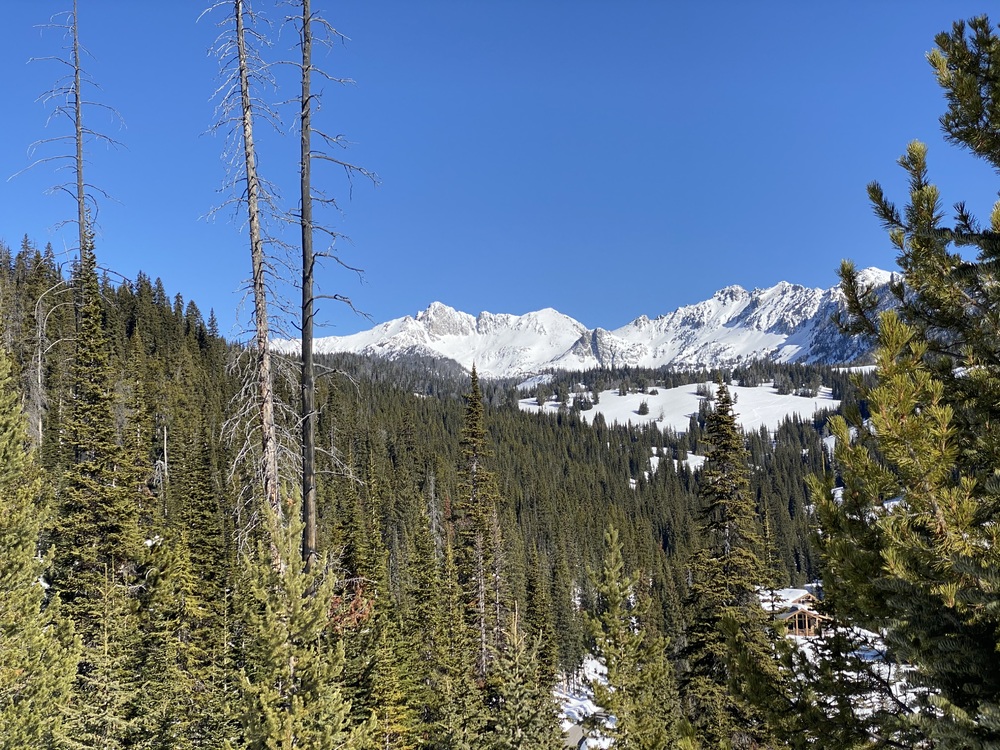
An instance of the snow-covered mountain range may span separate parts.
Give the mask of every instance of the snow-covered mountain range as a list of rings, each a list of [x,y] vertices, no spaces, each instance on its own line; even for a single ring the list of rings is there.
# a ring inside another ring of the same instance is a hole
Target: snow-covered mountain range
[[[866,342],[842,335],[831,318],[845,306],[840,288],[818,289],[782,282],[770,288],[748,291],[737,285],[718,290],[711,298],[652,319],[642,316],[617,330],[591,329],[551,308],[520,315],[481,312],[477,317],[437,302],[415,315],[389,321],[357,334],[316,339],[316,353],[348,352],[393,359],[413,355],[454,360],[468,370],[475,364],[480,375],[487,377],[522,377],[554,369],[576,371],[594,368],[682,366],[714,367],[767,358],[783,362],[844,363],[856,361],[867,353]],[[891,274],[871,267],[860,273],[863,280],[881,287],[882,297]],[[297,342],[276,342],[285,351],[297,351]]]

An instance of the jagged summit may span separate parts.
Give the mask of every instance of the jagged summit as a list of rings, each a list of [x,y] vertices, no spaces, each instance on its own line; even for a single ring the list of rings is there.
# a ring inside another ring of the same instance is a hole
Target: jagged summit
[[[353,335],[317,339],[315,348],[318,353],[348,352],[390,358],[414,355],[451,359],[468,369],[475,363],[480,374],[487,377],[521,377],[552,369],[575,370],[631,366],[656,367],[667,365],[716,367],[765,358],[783,362],[838,363],[855,361],[868,352],[867,342],[841,334],[831,319],[844,305],[839,286],[824,290],[782,281],[769,288],[749,291],[735,284],[717,291],[710,299],[649,319],[645,314],[616,330],[591,329],[551,308],[520,315],[481,312],[477,317],[436,301],[415,316],[406,316]],[[875,267],[858,272],[862,281],[885,289],[892,275]],[[277,342],[282,349],[295,351],[296,342]]]

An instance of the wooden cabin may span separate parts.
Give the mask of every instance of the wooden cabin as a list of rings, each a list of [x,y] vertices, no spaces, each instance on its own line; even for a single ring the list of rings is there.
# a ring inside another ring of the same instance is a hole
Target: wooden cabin
[[[761,590],[759,594],[762,606],[774,619],[783,621],[786,626],[786,634],[790,636],[809,637],[820,635],[826,617],[815,611],[815,607],[818,601],[813,591],[807,589],[787,588],[775,590]]]

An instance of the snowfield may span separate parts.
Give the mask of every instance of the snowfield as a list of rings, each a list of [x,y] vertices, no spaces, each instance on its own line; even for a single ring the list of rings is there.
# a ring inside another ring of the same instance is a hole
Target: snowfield
[[[581,412],[581,419],[590,424],[597,414],[602,414],[608,424],[654,424],[663,429],[671,429],[677,432],[687,432],[691,415],[697,415],[701,398],[697,393],[699,383],[673,388],[649,388],[659,393],[631,393],[621,396],[616,389],[602,391],[593,409]],[[829,388],[822,388],[816,398],[778,394],[770,382],[757,387],[728,386],[734,398],[737,421],[745,431],[756,431],[763,427],[773,432],[788,416],[795,415],[809,421],[817,411],[839,409],[840,401],[833,398]],[[561,404],[551,399],[541,408],[534,397],[519,399],[519,407],[524,411],[556,414]],[[643,400],[648,404],[649,414],[640,415],[639,410]],[[713,394],[717,388],[717,384],[707,383]]]

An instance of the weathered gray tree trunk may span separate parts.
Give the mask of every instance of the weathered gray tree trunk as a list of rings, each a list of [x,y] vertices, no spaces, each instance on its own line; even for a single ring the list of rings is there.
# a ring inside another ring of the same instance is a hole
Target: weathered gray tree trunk
[[[81,92],[81,70],[78,17],[78,2],[74,0],[73,5],[72,30],[72,62],[74,78],[73,89],[74,122],[75,144],[75,166],[78,234],[78,248],[83,251],[87,226],[85,187],[83,168],[84,164],[83,151],[84,134],[82,114],[83,103]]]
[[[280,501],[274,390],[270,344],[265,253],[260,211],[261,187],[257,169],[253,130],[254,119],[250,86],[250,66],[247,48],[245,19],[246,7],[244,0],[233,0],[238,70],[241,101],[241,123],[246,183],[246,195],[251,254],[256,360],[257,393],[261,433],[261,473],[265,501],[278,518],[284,517]]]
[[[314,293],[314,274],[316,259],[313,247],[314,234],[311,177],[311,123],[312,101],[311,95],[312,43],[310,0],[302,0],[301,45],[301,104],[300,123],[301,141],[300,166],[302,267],[301,342],[302,367],[301,372],[302,501],[303,534],[302,553],[307,569],[311,567],[317,552],[316,476],[315,465],[315,429],[316,417],[313,357]]]

